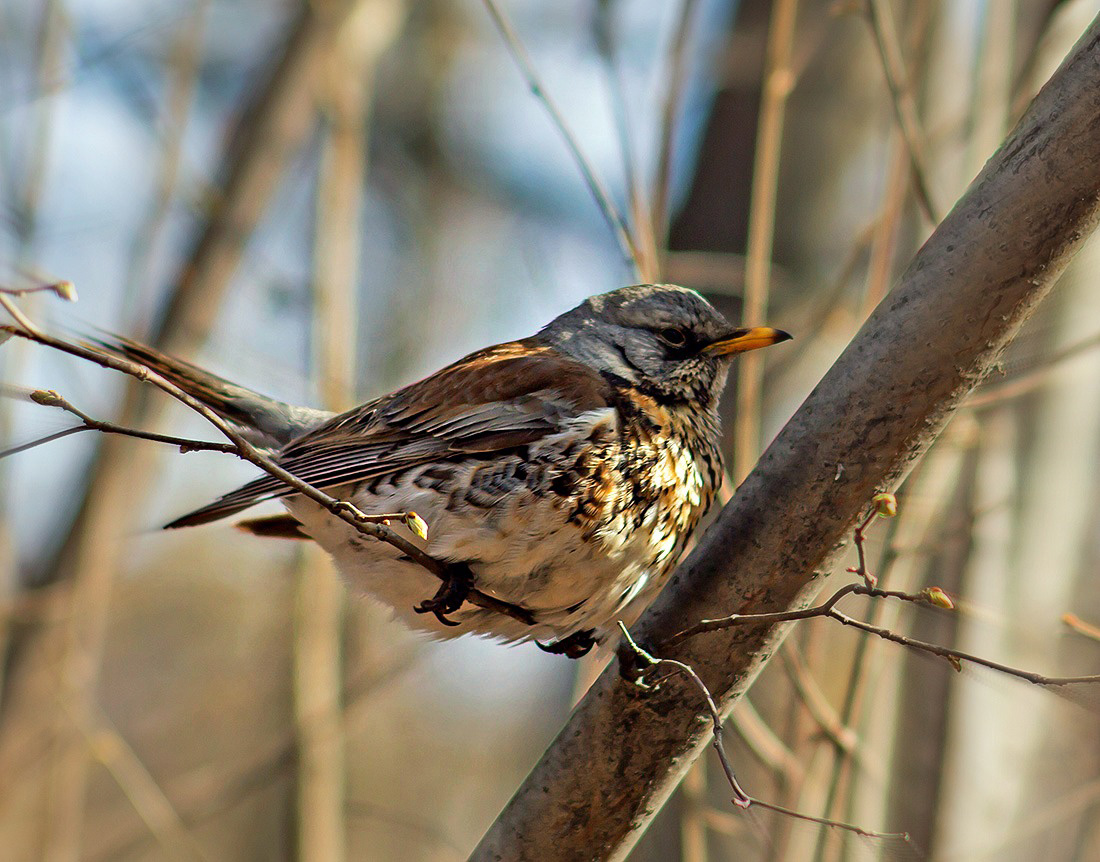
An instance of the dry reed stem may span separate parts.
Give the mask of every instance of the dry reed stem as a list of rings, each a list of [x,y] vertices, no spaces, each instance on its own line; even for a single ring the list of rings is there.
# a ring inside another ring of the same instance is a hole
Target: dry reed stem
[[[322,126],[321,160],[316,197],[313,293],[313,374],[324,407],[338,413],[351,407],[355,400],[358,315],[356,293],[359,273],[362,193],[364,188],[369,109],[377,60],[398,33],[403,15],[398,0],[360,0],[336,33],[332,49],[321,68],[316,95]],[[297,564],[294,657],[294,705],[298,754],[297,789],[297,858],[303,862],[337,862],[346,857],[346,740],[342,701],[345,671],[342,650],[344,631],[344,588],[330,560],[317,547],[304,546]]]
[[[686,84],[686,64],[688,40],[698,4],[697,0],[681,0],[680,12],[670,48],[668,62],[670,71],[663,102],[658,161],[652,196],[653,231],[662,247],[666,244],[670,219],[670,202],[672,174],[672,162],[676,144],[676,132]]]
[[[311,3],[302,3],[285,47],[250,110],[246,112],[228,149],[223,166],[224,189],[183,268],[153,340],[159,348],[190,356],[213,324],[249,234],[258,221],[282,173],[282,167],[312,127],[311,82],[319,56],[323,54],[343,4],[331,4],[323,14]],[[94,702],[114,575],[121,566],[122,552],[117,524],[126,523],[135,501],[142,497],[142,483],[151,473],[154,453],[148,449],[138,451],[107,437],[94,463],[76,522],[57,558],[52,577],[73,577],[70,624],[64,636],[64,694],[78,711],[87,711]],[[89,763],[85,746],[65,734],[59,739],[48,806],[51,828],[46,857],[50,862],[73,862],[79,858]],[[120,424],[137,427],[155,411],[134,386],[129,386]]]
[[[616,239],[624,256],[626,263],[637,272],[641,267],[643,259],[624,216],[614,202],[605,185],[581,150],[579,144],[556,103],[550,96],[542,82],[526,49],[509,21],[495,0],[483,0],[486,9],[532,93],[543,105],[554,125],[558,130],[600,211]]]
[[[787,101],[794,82],[791,64],[798,0],[776,0],[769,29],[762,98],[756,143],[749,217],[747,254],[742,322],[746,326],[761,325],[766,314],[770,284],[782,139]],[[732,476],[737,485],[747,476],[759,453],[761,396],[763,369],[761,357],[746,354],[738,361]]]

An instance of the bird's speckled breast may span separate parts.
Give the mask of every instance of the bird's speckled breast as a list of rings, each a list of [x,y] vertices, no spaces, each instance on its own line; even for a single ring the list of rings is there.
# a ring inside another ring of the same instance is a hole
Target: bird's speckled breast
[[[635,561],[653,569],[652,576],[661,573],[676,557],[714,497],[721,480],[721,459],[717,445],[718,425],[716,416],[704,417],[683,407],[667,407],[636,391],[628,399],[629,410],[620,410],[619,428],[596,445],[575,445],[575,452],[562,452],[563,470],[549,488],[559,491],[562,505],[570,508],[569,520],[580,528],[585,539],[602,543],[612,557],[629,545]]]

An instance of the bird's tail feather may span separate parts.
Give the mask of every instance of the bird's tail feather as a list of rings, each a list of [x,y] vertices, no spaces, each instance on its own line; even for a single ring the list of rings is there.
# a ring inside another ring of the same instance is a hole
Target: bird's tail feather
[[[239,428],[243,435],[256,445],[274,451],[329,419],[333,414],[323,411],[286,404],[231,382],[188,362],[168,355],[152,347],[133,340],[120,337],[94,340],[96,348],[112,355],[139,363],[153,370],[208,407],[221,417]],[[240,512],[273,495],[268,491],[257,493],[251,489],[255,481],[175,520],[165,527],[173,528],[205,524]]]
[[[127,338],[114,337],[95,341],[95,347],[106,352],[147,366],[207,406],[224,419],[237,426],[259,445],[269,448],[278,448],[328,419],[331,413],[281,402],[229,381],[188,362],[168,355],[152,347]]]

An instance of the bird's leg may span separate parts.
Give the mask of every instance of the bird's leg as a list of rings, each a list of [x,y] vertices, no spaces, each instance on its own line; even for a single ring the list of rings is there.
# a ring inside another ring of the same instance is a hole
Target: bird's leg
[[[588,654],[596,643],[594,630],[590,629],[575,632],[565,638],[546,644],[536,641],[536,645],[545,652],[564,655],[572,659],[578,659]]]
[[[462,623],[449,619],[446,615],[457,611],[467,599],[473,586],[474,580],[472,573],[466,563],[448,564],[444,580],[434,596],[413,607],[416,613],[433,613],[442,625],[457,626]]]

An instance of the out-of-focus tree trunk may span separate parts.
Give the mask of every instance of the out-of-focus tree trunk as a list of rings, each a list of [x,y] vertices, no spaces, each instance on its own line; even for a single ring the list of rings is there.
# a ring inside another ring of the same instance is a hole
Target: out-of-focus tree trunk
[[[948,721],[951,706],[950,691],[954,669],[945,661],[909,652],[902,659],[898,688],[900,693],[894,729],[894,755],[890,763],[890,783],[886,828],[891,831],[908,831],[917,846],[931,854],[938,816]],[[973,447],[964,454],[965,461],[953,496],[940,521],[934,546],[927,549],[926,563],[919,588],[937,586],[953,595],[963,594],[963,576],[968,562],[973,524],[973,498],[977,452]],[[954,648],[957,618],[949,613],[914,615],[907,634],[918,640]]]
[[[398,34],[404,13],[402,0],[359,0],[338,30],[318,80],[317,101],[322,120],[321,151],[315,214],[313,307],[313,372],[324,408],[340,413],[355,405],[361,226],[370,108],[379,59]],[[297,859],[301,862],[341,862],[347,855],[346,753],[343,705],[345,588],[332,562],[319,547],[305,543],[298,561],[295,642],[295,703],[298,749]]]
[[[252,231],[260,220],[290,158],[304,142],[315,123],[314,88],[320,62],[326,58],[334,33],[352,4],[343,0],[327,3],[305,3],[298,8],[285,45],[235,129],[221,167],[219,192],[193,249],[181,268],[151,341],[160,348],[179,355],[192,355],[212,327]],[[103,437],[87,479],[76,520],[51,567],[39,580],[70,583],[61,605],[69,612],[67,625],[45,638],[61,670],[61,696],[69,707],[59,712],[47,804],[49,811],[44,857],[54,862],[79,859],[83,830],[83,812],[90,769],[89,745],[76,729],[93,711],[100,662],[106,631],[113,581],[125,558],[124,538],[152,478],[157,449],[134,446],[122,437]],[[130,427],[155,422],[163,403],[134,381],[129,381],[119,422]],[[34,653],[16,646],[15,659]],[[39,630],[32,637],[46,637]]]

